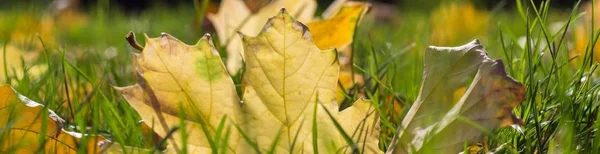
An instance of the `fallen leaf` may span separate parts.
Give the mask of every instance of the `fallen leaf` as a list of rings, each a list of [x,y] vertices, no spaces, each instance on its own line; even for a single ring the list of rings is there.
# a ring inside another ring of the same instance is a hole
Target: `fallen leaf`
[[[338,92],[337,101],[342,103],[345,98],[343,94],[346,91],[357,84],[362,84],[363,80],[362,76],[358,74],[351,75],[352,64],[351,60],[352,52],[351,48],[348,48],[353,41],[355,31],[362,17],[366,14],[370,7],[370,3],[349,1],[349,2],[337,0],[323,14],[324,20],[318,20],[308,23],[307,25],[310,30],[316,44],[321,49],[332,49],[334,48],[341,52],[338,56],[341,69],[339,80],[342,86],[338,88]]]
[[[266,20],[274,10],[284,7],[294,15],[299,14],[303,14],[299,18],[300,21],[311,21],[307,25],[310,30],[316,45],[321,49],[331,49],[335,48],[343,53],[339,55],[343,75],[350,73],[351,63],[349,60],[352,55],[351,50],[346,48],[353,42],[355,29],[360,22],[360,20],[369,9],[371,3],[361,2],[348,2],[345,0],[335,0],[323,14],[323,20],[313,19],[314,10],[310,11],[301,10],[303,13],[297,13],[299,9],[307,9],[296,7],[302,5],[312,6],[312,1],[295,1],[296,3],[287,2],[286,0],[280,0],[261,8],[257,14],[250,14],[244,2],[232,0],[226,0],[222,2],[220,12],[214,15],[209,15],[208,18],[215,24],[215,28],[222,44],[227,45],[227,50],[228,56],[226,65],[230,73],[236,74],[242,65],[242,58],[244,54],[238,37],[233,37],[233,33],[237,31],[250,35],[256,35],[262,26],[262,22]],[[339,88],[338,93],[338,102],[344,101],[343,90],[347,90],[357,83],[361,83],[363,81],[351,81],[347,80],[346,76],[341,76],[340,79],[344,79],[344,86]],[[226,11],[234,9],[239,10],[241,9],[245,11]],[[245,17],[248,21],[244,23]]]
[[[311,125],[304,122],[313,118],[312,115],[316,113],[317,119],[328,119],[323,108],[317,108],[317,112],[309,108],[317,102],[324,105],[328,111],[338,111],[338,105],[335,100],[339,69],[336,50],[326,50],[322,51],[314,44],[308,28],[295,20],[284,11],[268,21],[260,34],[256,37],[243,36],[244,47],[246,51],[246,70],[244,80],[246,85],[244,93],[244,106],[243,111],[247,118],[244,122],[245,132],[254,136],[259,144],[268,145],[275,142],[277,135],[277,129],[283,129],[283,133],[280,137],[279,151],[289,149],[294,142],[303,141],[304,146],[296,149],[307,151],[313,151],[312,143],[316,141],[320,152],[335,152],[346,144],[334,127],[330,120],[322,120],[318,122],[318,131],[320,138],[316,139],[310,139]],[[369,144],[370,149],[378,150],[377,145]],[[330,148],[325,145],[317,143],[328,143],[337,148]],[[265,126],[275,130],[265,132]],[[365,114],[358,114],[364,118]],[[360,119],[353,119],[360,122]],[[296,137],[296,133],[301,135]]]
[[[353,41],[354,34],[355,30],[361,19],[368,10],[370,5],[369,3],[361,2],[345,2],[337,10],[334,8],[330,8],[331,12],[336,12],[336,13],[327,13],[324,17],[325,20],[321,20],[313,21],[307,24],[307,25],[310,30],[316,44],[320,49],[330,49],[335,48],[339,50],[345,50]],[[330,7],[337,6],[338,5],[333,5]],[[332,14],[334,15],[327,15]]]
[[[367,11],[370,5],[369,3],[361,2],[346,2],[346,0],[337,0],[333,2],[323,14],[323,20],[313,19],[316,8],[316,2],[313,0],[278,0],[266,5],[255,13],[251,12],[242,0],[224,0],[222,3],[218,13],[207,15],[208,19],[213,23],[222,45],[226,45],[227,53],[227,69],[231,74],[236,74],[242,65],[242,58],[244,54],[239,38],[234,35],[237,31],[250,35],[257,35],[260,31],[262,27],[262,23],[272,15],[272,13],[281,8],[285,8],[301,22],[315,22],[307,24],[313,33],[313,37],[317,45],[322,49],[338,48],[342,52],[352,41],[355,28],[358,24],[361,18]]]
[[[158,38],[146,38],[147,43],[140,55],[135,55],[136,69],[139,76],[137,85],[117,89],[146,122],[152,122],[159,124],[153,128],[161,137],[167,137],[168,131],[183,125],[168,140],[167,152],[210,152],[226,143],[228,152],[245,153],[249,151],[268,152],[312,153],[317,151],[330,153],[339,152],[349,153],[354,152],[381,153],[378,147],[378,128],[376,124],[377,116],[370,102],[361,99],[352,106],[340,112],[336,101],[336,92],[339,70],[336,50],[321,50],[314,43],[308,28],[282,9],[279,14],[271,18],[255,38],[240,33],[243,42],[247,67],[244,77],[243,104],[239,100],[234,85],[208,35],[204,36],[195,46],[189,46],[167,34],[163,34]],[[350,146],[340,131],[344,131],[355,144]],[[227,140],[212,140],[224,135],[229,136]],[[188,140],[183,143],[182,133],[188,135]],[[228,134],[221,134],[223,129],[230,130]],[[225,122],[220,122],[226,116]]]
[[[277,0],[263,7],[257,12],[253,14],[246,5],[243,0],[223,0],[219,9],[219,12],[215,14],[208,14],[207,17],[213,24],[220,41],[222,45],[226,45],[228,59],[227,60],[227,68],[231,74],[236,74],[242,65],[242,58],[244,55],[241,39],[235,35],[238,30],[239,31],[249,35],[256,35],[260,32],[264,22],[280,9],[285,8],[301,22],[307,22],[313,19],[312,18],[317,6],[315,0]]]
[[[524,100],[525,94],[525,89],[523,85],[506,74],[502,61],[488,58],[485,51],[478,41],[475,40],[465,45],[457,47],[428,47],[425,54],[425,65],[422,85],[419,95],[405,117],[387,153],[423,153],[439,151],[451,152],[461,152],[465,143],[472,144],[482,139],[484,130],[478,129],[473,123],[488,130],[502,126],[511,121],[512,116],[510,110]]]
[[[195,46],[187,45],[168,34],[164,33],[158,38],[150,38],[146,36],[146,44],[141,54],[134,54],[138,76],[138,84],[123,88],[117,88],[140,115],[146,122],[155,124],[154,129],[161,137],[165,137],[172,127],[180,125],[178,114],[182,111],[185,116],[187,135],[198,141],[190,143],[191,151],[206,152],[210,146],[205,133],[213,135],[222,118],[228,114],[227,121],[235,121],[236,115],[239,110],[239,102],[233,82],[224,68],[219,55],[213,45],[209,35],[205,35]],[[180,146],[183,138],[180,133],[175,133],[171,139],[172,146]],[[238,135],[231,133],[229,145],[234,148],[237,144]],[[203,122],[208,128],[203,129],[201,125]]]
[[[17,93],[8,85],[0,86],[0,123],[1,127],[0,151],[6,152],[23,153],[37,153],[41,151],[48,153],[75,153],[84,150],[88,153],[99,153],[102,149],[102,147],[111,142],[100,136],[89,136],[84,141],[83,137],[87,135],[68,131],[62,129],[64,121],[52,111],[47,109],[42,105],[31,100]]]

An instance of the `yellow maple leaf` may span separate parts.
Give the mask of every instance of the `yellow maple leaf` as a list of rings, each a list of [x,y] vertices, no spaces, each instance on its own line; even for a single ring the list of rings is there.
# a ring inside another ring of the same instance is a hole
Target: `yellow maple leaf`
[[[419,95],[406,115],[398,132],[390,146],[388,153],[425,153],[438,151],[453,152],[461,152],[465,143],[472,144],[483,139],[482,130],[467,122],[469,121],[488,129],[492,129],[506,124],[515,118],[509,111],[523,101],[525,96],[525,90],[524,86],[507,75],[504,69],[503,63],[499,60],[493,60],[487,57],[486,52],[476,39],[465,45],[457,47],[428,47],[425,53],[425,65],[422,85]]]
[[[220,12],[216,14],[209,14],[208,18],[215,24],[215,28],[222,44],[227,44],[227,54],[228,52],[227,67],[229,72],[235,75],[242,65],[242,58],[244,54],[238,37],[233,37],[236,30],[249,35],[256,35],[262,27],[262,23],[277,9],[284,7],[294,15],[299,15],[298,20],[303,21],[310,21],[307,25],[310,30],[315,43],[321,49],[331,49],[335,48],[342,52],[339,57],[341,60],[342,74],[349,74],[351,67],[350,57],[352,56],[351,50],[346,48],[353,42],[355,29],[364,15],[368,10],[371,4],[363,2],[355,2],[343,0],[337,0],[333,2],[323,14],[323,20],[313,19],[314,9],[305,10],[308,8],[299,6],[313,6],[314,1],[306,0],[298,1],[280,0],[261,8],[257,14],[251,14],[243,1],[229,0],[224,0],[221,5]],[[357,83],[361,83],[361,80],[353,81],[346,75],[340,76],[343,87],[338,87],[338,101],[343,101],[343,90],[347,90]],[[228,11],[226,10],[244,10],[242,11]]]
[[[326,11],[323,16],[324,20],[318,20],[313,18],[316,8],[316,2],[313,0],[277,0],[263,7],[256,13],[252,14],[246,5],[242,0],[224,0],[222,3],[218,13],[214,14],[208,14],[208,18],[213,24],[219,37],[221,44],[226,45],[228,55],[227,64],[227,70],[234,75],[241,68],[244,55],[240,39],[233,34],[238,31],[250,35],[256,35],[261,31],[262,25],[272,14],[281,8],[285,8],[301,22],[307,23],[312,22],[308,24],[309,28],[314,32],[313,37],[317,45],[322,49],[326,49],[337,48],[341,50],[347,47],[352,41],[355,28],[359,20],[368,10],[369,4],[361,2],[346,2],[346,0],[336,0]]]
[[[167,137],[167,133],[178,126],[184,125],[168,139],[168,152],[179,152],[185,150],[189,152],[209,152],[215,150],[239,153],[251,151],[262,152],[272,151],[297,153],[325,152],[356,152],[379,153],[378,144],[378,131],[375,123],[377,116],[370,102],[361,99],[352,106],[339,113],[335,99],[339,68],[336,49],[320,50],[313,41],[308,28],[282,9],[279,14],[271,18],[255,38],[240,33],[246,53],[247,69],[244,75],[242,104],[236,93],[233,81],[226,70],[208,35],[204,37],[194,46],[187,45],[165,33],[158,38],[146,38],[147,42],[141,54],[135,56],[136,69],[140,77],[136,85],[117,89],[146,122],[157,123],[154,130],[162,137]],[[224,135],[229,136],[227,141],[211,140]],[[226,144],[226,149],[216,149],[215,144]],[[231,128],[228,134],[221,134],[223,128]],[[188,141],[183,143],[182,133],[188,135]],[[349,140],[356,144],[349,146]],[[179,121],[182,114],[183,124]]]
[[[224,68],[217,51],[213,47],[210,36],[206,35],[194,46],[186,45],[170,35],[164,34],[157,38],[150,38],[146,36],[146,46],[141,54],[135,54],[136,70],[140,76],[138,84],[123,88],[117,88],[146,122],[157,124],[155,131],[163,138],[171,128],[180,124],[178,116],[181,106],[183,114],[187,116],[185,128],[189,137],[200,141],[190,143],[191,151],[201,152],[210,149],[202,147],[209,147],[205,133],[214,133],[216,128],[223,117],[228,114],[228,121],[236,121],[234,114],[239,111],[239,103],[232,80]],[[183,140],[179,133],[175,133],[171,140],[174,146],[178,146],[177,142]],[[230,133],[231,139],[230,146],[236,146],[238,136]],[[208,127],[206,132],[202,129],[201,122],[205,122]],[[159,109],[153,108],[158,105]]]
[[[243,0],[223,0],[218,12],[215,14],[208,14],[207,17],[213,24],[219,37],[221,44],[226,45],[228,55],[227,68],[231,73],[235,74],[241,68],[242,64],[243,51],[241,39],[235,35],[237,31],[239,31],[249,35],[257,35],[260,31],[264,22],[276,12],[281,8],[287,8],[290,13],[294,15],[299,21],[306,22],[311,20],[318,4],[313,0],[277,0],[263,7],[253,15],[246,5]]]
[[[0,86],[0,116],[1,134],[0,151],[6,152],[23,153],[37,153],[41,151],[48,153],[77,153],[81,148],[85,148],[87,153],[99,153],[102,149],[104,145],[108,145],[109,141],[100,136],[88,136],[87,142],[82,143],[83,134],[67,131],[62,129],[64,121],[52,111],[47,109],[42,105],[31,100],[17,93],[8,85]]]

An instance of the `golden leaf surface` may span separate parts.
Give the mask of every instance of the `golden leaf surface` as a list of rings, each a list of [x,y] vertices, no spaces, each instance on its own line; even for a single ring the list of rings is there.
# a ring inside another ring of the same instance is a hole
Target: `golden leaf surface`
[[[203,147],[210,147],[205,134],[214,134],[222,118],[228,114],[228,121],[235,121],[235,115],[239,110],[239,101],[232,80],[222,64],[220,57],[213,45],[209,35],[205,35],[195,46],[187,45],[168,34],[164,33],[158,38],[150,38],[146,36],[146,44],[141,54],[134,54],[134,59],[136,63],[136,71],[140,77],[138,84],[122,88],[117,88],[147,124],[152,123],[156,124],[155,131],[164,138],[171,129],[180,124],[179,118],[180,110],[185,117],[187,136],[200,142],[190,142],[191,151],[204,152],[211,150]],[[172,145],[180,146],[179,142],[183,139],[180,133],[174,133]],[[237,135],[231,134],[229,145],[235,146],[237,142]],[[207,128],[202,128],[201,123],[206,123]]]
[[[322,49],[326,49],[337,48],[342,50],[348,46],[352,41],[355,28],[358,22],[368,9],[370,3],[358,2],[346,2],[346,0],[337,0],[331,4],[323,15],[323,20],[314,19],[313,16],[316,10],[316,2],[313,0],[278,0],[266,5],[253,14],[242,0],[223,0],[219,11],[215,14],[209,14],[207,17],[213,24],[219,37],[221,44],[226,46],[228,57],[226,66],[228,71],[235,75],[242,66],[242,58],[244,55],[241,39],[234,34],[238,31],[248,35],[257,35],[261,30],[263,24],[273,13],[282,8],[286,8],[298,21],[306,23],[311,22],[308,26],[313,32],[313,37],[317,45]]]
[[[76,153],[79,151],[90,153],[99,153],[102,149],[103,145],[107,145],[111,142],[100,136],[87,136],[86,142],[83,142],[84,134],[62,130],[64,120],[62,119],[52,111],[47,109],[42,105],[31,100],[17,93],[9,85],[0,86],[0,122],[1,128],[0,151],[13,153],[35,153],[42,152],[49,153]]]
[[[160,126],[153,127],[161,137],[166,137],[168,131],[182,125],[181,120],[185,126],[170,137],[167,152],[177,152],[184,150],[191,152],[208,152],[212,150],[209,138],[216,139],[220,128],[231,128],[227,144],[228,153],[246,153],[250,151],[269,152],[313,153],[316,148],[320,152],[352,152],[352,147],[363,152],[372,153],[382,153],[378,148],[378,131],[376,125],[377,116],[370,102],[361,99],[344,111],[338,112],[338,105],[335,100],[339,68],[336,50],[320,50],[313,41],[308,28],[282,9],[278,15],[269,19],[261,32],[255,38],[240,33],[246,53],[247,68],[243,78],[243,104],[236,94],[234,85],[209,37],[205,37],[193,46],[186,45],[167,34],[152,39],[148,38],[141,54],[135,56],[136,69],[140,77],[136,85],[117,89],[147,123],[155,123]],[[355,144],[350,147],[340,131],[344,131]],[[187,149],[183,149],[182,132],[188,136]],[[226,123],[220,127],[219,122],[226,116]],[[222,143],[225,141],[211,140],[215,143]],[[332,118],[340,124],[337,128]]]
[[[270,3],[263,7],[257,12],[253,14],[246,5],[243,0],[223,0],[218,12],[215,14],[208,14],[207,18],[213,23],[221,44],[226,45],[228,55],[227,68],[234,75],[242,66],[243,49],[241,39],[235,35],[237,31],[239,31],[249,35],[257,35],[261,30],[263,23],[281,8],[285,8],[299,20],[305,22],[312,20],[314,12],[316,11],[317,5],[316,0],[277,0]]]
[[[505,124],[513,118],[510,110],[524,100],[525,94],[525,89],[523,85],[510,77],[506,74],[502,61],[488,58],[485,51],[478,41],[475,40],[465,45],[457,47],[428,47],[425,54],[425,65],[422,85],[419,95],[404,119],[387,153],[423,153],[439,151],[454,152],[461,152],[465,143],[471,144],[481,140],[483,135],[481,130],[468,122],[472,122],[486,129],[493,129]]]
[[[361,18],[365,15],[369,8],[371,4],[363,2],[353,2],[352,1],[348,2],[342,3],[341,8],[337,8],[337,13],[332,16],[324,16],[325,20],[319,20],[313,21],[307,24],[308,27],[311,31],[312,36],[313,34],[314,41],[320,49],[330,49],[335,48],[339,50],[343,50],[350,45],[353,41],[354,33],[356,28],[359,23]],[[334,8],[330,8],[331,11],[334,11]],[[335,5],[329,6],[334,7]]]
[[[357,84],[362,84],[363,81],[361,76],[357,74],[352,75],[351,68],[352,70],[352,61],[351,63],[352,52],[351,48],[348,48],[353,41],[355,31],[362,17],[366,14],[370,7],[370,3],[363,2],[345,1],[338,0],[333,3],[323,15],[324,20],[318,20],[308,23],[307,25],[310,30],[316,44],[321,49],[337,49],[340,53],[338,57],[340,63],[341,69],[339,80],[341,85],[338,89],[337,101],[341,102],[345,99],[344,95],[344,91],[348,90]]]

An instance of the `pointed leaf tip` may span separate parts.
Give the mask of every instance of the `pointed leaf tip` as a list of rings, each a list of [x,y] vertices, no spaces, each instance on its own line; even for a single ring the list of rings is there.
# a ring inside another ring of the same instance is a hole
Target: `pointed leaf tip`
[[[0,120],[0,123],[3,127],[3,134],[0,138],[3,141],[10,141],[0,143],[0,151],[13,151],[17,153],[76,153],[86,147],[88,153],[97,153],[103,148],[104,142],[108,142],[105,138],[99,135],[95,136],[73,132],[65,131],[63,127],[65,121],[52,111],[46,108],[41,104],[34,101],[20,94],[7,84],[0,87],[0,104],[3,108],[0,111],[0,115],[12,115],[6,119]],[[81,138],[84,136],[89,136],[88,144],[82,144]],[[40,137],[46,138],[40,141]]]
[[[211,40],[212,38],[210,34],[209,33],[205,33],[201,39]]]
[[[281,14],[288,14],[286,8],[284,7],[282,7],[279,12]]]
[[[144,34],[144,39],[146,43],[144,44],[148,44],[148,40],[152,39],[147,35],[149,34],[145,33]]]
[[[477,39],[473,39],[475,40],[472,40],[469,44],[481,45],[480,41]]]
[[[312,41],[312,36],[308,27],[302,23],[298,21],[294,21],[296,22],[293,22],[293,27],[294,29],[302,32],[302,37],[307,40]]]
[[[266,21],[274,15],[282,14],[284,12],[294,15],[294,17],[300,21],[305,22],[313,20],[314,14],[317,8],[317,2],[314,0],[277,0],[262,6],[260,10],[250,10],[245,3],[244,0],[221,0],[219,11],[216,14],[208,13],[207,18],[213,24],[220,43],[227,48],[228,57],[226,64],[228,71],[235,74],[242,68],[242,63],[244,54],[243,43],[239,37],[234,35],[237,30],[241,31],[245,34],[251,36],[255,36],[263,30],[264,21]],[[285,7],[285,11],[281,9]]]

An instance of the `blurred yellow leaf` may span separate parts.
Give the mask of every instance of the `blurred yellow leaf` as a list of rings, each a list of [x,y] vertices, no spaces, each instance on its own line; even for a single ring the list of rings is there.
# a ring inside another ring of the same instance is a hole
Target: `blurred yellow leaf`
[[[343,94],[345,91],[357,84],[362,84],[362,76],[355,74],[353,79],[350,69],[352,68],[350,58],[352,55],[351,49],[346,48],[353,42],[354,32],[361,19],[368,10],[370,5],[369,3],[359,2],[352,2],[335,1],[324,14],[325,20],[319,20],[308,23],[307,25],[313,35],[315,43],[320,49],[331,49],[335,48],[339,51],[342,51],[342,54],[338,55],[340,60],[341,70],[339,80],[342,86],[343,87],[338,87],[337,101],[342,102],[345,98]]]
[[[444,46],[447,45],[454,45],[457,43],[464,42],[478,36],[483,36],[487,33],[488,21],[488,13],[484,11],[478,11],[470,1],[452,1],[447,3],[442,3],[439,8],[433,11],[431,15],[431,43]]]
[[[10,76],[14,76],[20,78],[23,76],[21,57],[23,57],[23,61],[26,66],[31,68],[28,73],[32,78],[36,78],[41,74],[47,70],[46,66],[34,65],[34,63],[44,50],[53,51],[52,48],[56,47],[56,29],[65,31],[82,26],[88,23],[87,15],[80,12],[74,5],[58,10],[51,6],[48,11],[45,11],[44,14],[38,17],[34,12],[27,12],[20,14],[13,18],[3,17],[0,15],[0,31],[9,36],[6,40],[11,40],[4,47],[0,44],[1,49],[6,48],[7,55],[6,70]],[[6,82],[6,76],[4,63],[0,63],[0,82]],[[4,59],[3,54],[0,54],[0,58]],[[1,50],[0,53],[5,51]]]
[[[47,70],[47,66],[43,64],[32,64],[37,59],[40,54],[40,52],[26,50],[19,47],[13,44],[7,44],[6,46],[0,45],[0,60],[3,62],[0,62],[0,83],[4,83],[8,80],[6,78],[8,74],[9,77],[24,78],[25,73],[32,78],[36,78]],[[23,63],[28,68],[27,72],[23,72]]]
[[[352,43],[354,35],[355,30],[362,16],[367,12],[370,5],[369,3],[359,2],[347,2],[343,3],[342,7],[338,9],[337,13],[330,17],[326,17],[325,20],[313,21],[307,24],[307,25],[310,30],[316,44],[320,49],[330,49],[335,48],[339,50],[343,50],[347,47]]]
[[[484,131],[473,125],[479,125],[486,129],[494,129],[505,124],[513,118],[510,110],[524,100],[525,94],[525,89],[523,85],[510,77],[506,74],[502,61],[488,58],[482,45],[476,40],[465,45],[457,47],[428,47],[425,53],[425,65],[422,85],[419,95],[404,119],[400,128],[389,149],[388,153],[427,153],[443,151],[450,153],[461,152],[465,143],[472,144],[482,139]],[[466,91],[461,90],[466,87]]]
[[[16,18],[16,21],[8,21],[8,18],[4,19],[4,24],[11,25],[12,29],[10,29],[10,41],[16,45],[23,46],[33,46],[37,50],[42,50],[43,47],[39,39],[41,38],[46,46],[55,46],[55,40],[54,36],[55,34],[54,30],[55,22],[52,16],[46,15],[39,17],[37,17],[34,13],[28,12],[21,14]]]
[[[179,152],[186,150],[193,153],[210,152],[219,146],[211,146],[211,142],[220,145],[227,144],[226,149],[217,149],[223,152],[249,153],[249,151],[266,152],[273,150],[278,153],[313,153],[316,148],[320,152],[333,153],[338,152],[351,153],[352,147],[357,148],[355,152],[382,153],[378,148],[378,129],[375,124],[377,116],[370,102],[360,99],[352,106],[340,112],[336,101],[336,87],[338,79],[339,67],[336,50],[321,50],[315,44],[307,27],[282,9],[278,15],[269,19],[261,32],[255,38],[240,33],[246,55],[247,69],[243,77],[243,104],[237,95],[234,85],[208,35],[204,36],[195,46],[189,46],[167,34],[163,34],[158,38],[146,38],[147,43],[140,55],[135,55],[136,69],[139,75],[138,84],[117,89],[146,122],[152,122],[158,124],[153,129],[162,137],[166,137],[167,131],[184,125],[168,139],[167,152]],[[350,147],[340,131],[345,132],[356,145]],[[331,118],[339,122],[342,130],[338,129]],[[187,135],[189,139],[185,143],[182,133]],[[223,140],[222,136],[229,136],[227,140]],[[221,136],[219,140],[213,141],[217,136]],[[181,114],[183,119],[181,123],[179,118]],[[332,113],[330,118],[328,112]]]
[[[48,153],[76,153],[83,150],[88,153],[98,153],[102,150],[102,146],[111,142],[100,136],[88,136],[86,142],[82,142],[84,135],[79,133],[66,131],[62,129],[64,120],[59,117],[52,111],[45,108],[40,104],[33,101],[15,92],[9,85],[0,86],[0,123],[1,127],[0,151],[13,153],[37,153],[41,151]]]
[[[46,66],[36,65],[33,63],[39,56],[43,50],[43,47],[39,39],[44,40],[45,45],[51,46],[55,44],[54,31],[54,20],[49,16],[36,17],[33,13],[29,12],[17,15],[19,17],[0,17],[0,32],[4,32],[10,38],[6,38],[10,42],[0,42],[5,44],[0,44],[0,60],[3,60],[0,64],[0,83],[5,83],[7,80],[5,76],[21,78],[27,73],[33,78],[35,78],[42,73],[46,71]],[[30,68],[29,72],[24,72],[23,71],[23,64]],[[2,53],[6,52],[6,56],[7,57]]]
[[[592,47],[593,49],[594,53],[593,56],[594,60],[599,61],[600,59],[600,47],[599,43],[595,43],[591,47],[590,45],[590,31],[597,32],[600,28],[596,27],[593,30],[591,27],[592,24],[596,25],[600,24],[600,20],[597,19],[598,16],[600,16],[600,11],[594,11],[594,14],[592,14],[592,7],[596,10],[600,9],[600,3],[595,3],[595,7],[592,2],[588,2],[582,6],[583,11],[587,12],[583,17],[584,20],[575,26],[573,33],[574,46],[569,53],[569,57],[579,57],[575,59],[574,58],[573,63],[581,63],[587,48]],[[592,18],[594,16],[597,18]],[[588,49],[591,51],[592,49]]]

